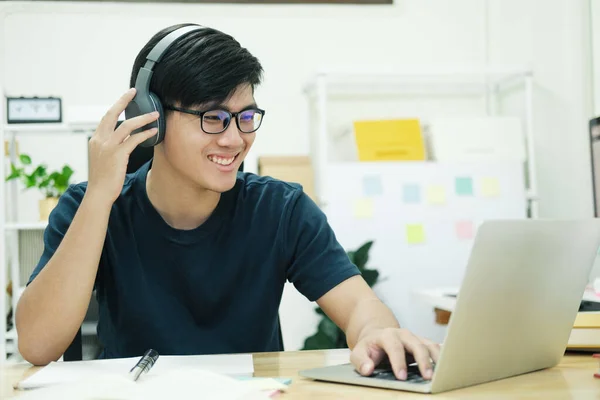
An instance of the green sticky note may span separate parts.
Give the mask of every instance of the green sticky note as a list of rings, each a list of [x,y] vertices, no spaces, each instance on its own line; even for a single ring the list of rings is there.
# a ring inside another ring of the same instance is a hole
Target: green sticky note
[[[455,184],[456,194],[462,196],[468,196],[473,195],[473,183],[472,178],[468,177],[457,177],[455,181]]]
[[[425,242],[425,234],[424,227],[420,224],[409,224],[406,228],[407,242],[410,244],[417,244]]]

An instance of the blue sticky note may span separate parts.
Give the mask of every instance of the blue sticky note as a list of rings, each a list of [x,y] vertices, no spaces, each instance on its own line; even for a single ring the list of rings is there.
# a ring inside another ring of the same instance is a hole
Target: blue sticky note
[[[363,192],[365,196],[374,196],[381,195],[383,191],[382,183],[380,177],[375,175],[368,175],[363,177]]]
[[[468,196],[473,195],[473,183],[472,178],[468,177],[457,177],[455,181],[455,184],[456,194],[462,196]]]
[[[421,193],[420,188],[418,185],[414,184],[405,184],[403,187],[403,201],[406,203],[419,203],[421,198]]]

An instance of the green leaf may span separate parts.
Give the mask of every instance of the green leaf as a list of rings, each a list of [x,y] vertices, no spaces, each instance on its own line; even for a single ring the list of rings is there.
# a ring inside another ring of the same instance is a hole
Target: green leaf
[[[367,283],[370,287],[373,287],[377,281],[377,280],[379,276],[379,272],[377,270],[371,269],[367,269],[369,270],[363,270],[362,273],[363,278]]]
[[[64,193],[68,188],[69,183],[70,179],[74,172],[69,166],[65,165],[60,173],[53,174],[53,178],[55,186],[57,190],[60,194]]]
[[[350,262],[356,265],[355,260],[355,251],[347,251],[347,254],[349,258]]]
[[[36,180],[35,176],[30,175],[25,177],[25,187],[28,188],[35,187],[36,185]]]
[[[29,155],[24,154],[20,154],[19,156],[20,162],[24,165],[31,165],[32,161]]]
[[[335,343],[324,333],[320,331],[311,336],[306,339],[302,350],[322,350],[335,348]]]
[[[371,247],[373,243],[373,241],[369,241],[364,244],[357,250],[356,251],[354,257],[355,265],[360,269],[364,269],[367,262],[368,262],[369,256],[368,254]]]
[[[23,169],[19,168],[18,168],[13,164],[11,162],[11,172],[7,178],[6,177],[6,181],[9,181],[21,177],[23,173]]]
[[[48,177],[44,178],[38,183],[38,188],[42,189],[48,187],[50,183],[50,178]]]
[[[340,332],[339,328],[328,317],[322,319],[318,326],[318,330],[324,333],[331,341],[331,342],[336,343]]]
[[[71,177],[74,172],[68,165],[64,165],[62,171],[62,176],[67,179]]]
[[[32,174],[33,175],[41,179],[47,176],[47,169],[46,165],[42,164],[37,167],[36,168]]]
[[[326,315],[323,310],[319,307],[318,306],[315,310],[317,314],[323,315],[324,316]]]
[[[336,345],[336,348],[348,348],[346,336],[340,329],[340,335],[339,333]]]

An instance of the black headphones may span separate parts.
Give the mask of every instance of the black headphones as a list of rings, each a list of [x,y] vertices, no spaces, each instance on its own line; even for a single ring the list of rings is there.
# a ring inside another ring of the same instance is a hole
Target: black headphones
[[[206,28],[199,25],[192,25],[177,29],[170,33],[160,40],[147,56],[147,60],[145,64],[138,73],[135,84],[136,94],[134,98],[125,109],[125,118],[128,119],[155,111],[158,111],[160,115],[158,119],[143,127],[133,131],[132,135],[154,127],[159,128],[157,133],[139,145],[143,147],[151,147],[160,143],[164,138],[166,127],[166,122],[163,112],[163,107],[160,100],[156,94],[150,92],[150,83],[153,72],[154,65],[159,62],[163,55],[172,44],[185,35],[191,32]]]

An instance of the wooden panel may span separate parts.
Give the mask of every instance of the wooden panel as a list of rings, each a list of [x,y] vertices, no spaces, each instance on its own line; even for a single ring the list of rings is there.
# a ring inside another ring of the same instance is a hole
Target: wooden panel
[[[579,398],[598,398],[598,380],[593,378],[599,363],[590,355],[573,355],[567,354],[562,359],[560,364],[553,368],[487,383],[436,395],[436,399],[486,399]],[[409,399],[424,400],[424,394],[315,381],[298,376],[298,370],[350,362],[348,350],[328,350],[326,351],[312,351],[269,353],[258,353],[253,355],[255,377],[289,377],[293,380],[286,393],[276,396],[279,400],[294,399],[367,399],[371,400],[388,399]],[[23,393],[13,389],[13,384],[38,371],[40,367],[32,367],[26,363],[0,365],[0,398],[16,398]]]

